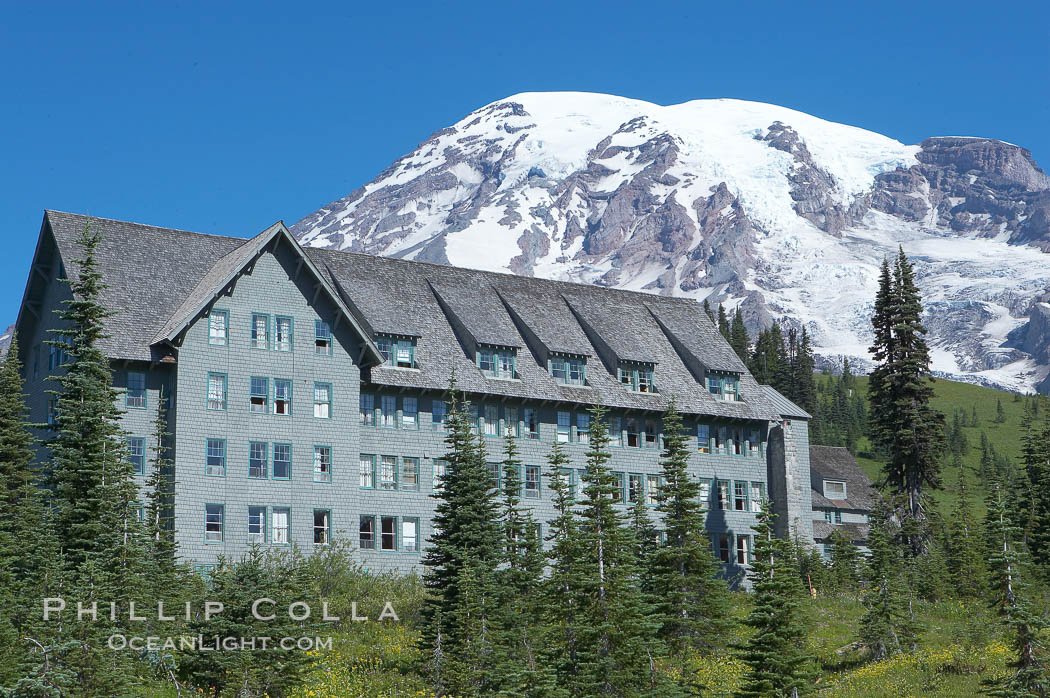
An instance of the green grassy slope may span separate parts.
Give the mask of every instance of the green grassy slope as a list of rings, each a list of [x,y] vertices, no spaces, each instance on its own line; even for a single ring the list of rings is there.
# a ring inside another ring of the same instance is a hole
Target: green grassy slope
[[[957,410],[965,412],[967,426],[962,429],[969,443],[969,449],[962,459],[967,481],[979,504],[981,490],[972,488],[977,485],[977,470],[981,455],[980,445],[982,431],[996,451],[1017,460],[1021,452],[1022,419],[1026,399],[1014,393],[963,383],[939,379],[934,384],[934,397],[930,404],[945,415],[947,426],[951,425],[953,413]],[[948,459],[942,469],[943,489],[934,492],[934,499],[944,511],[954,503],[959,474]],[[868,475],[877,482],[881,476],[882,463],[859,455],[857,461]],[[997,402],[1001,402],[1005,419],[1002,423],[996,422]],[[868,377],[858,377],[858,389],[866,394]],[[973,408],[977,409],[978,427],[968,426]],[[869,446],[863,440],[859,450],[862,454]]]

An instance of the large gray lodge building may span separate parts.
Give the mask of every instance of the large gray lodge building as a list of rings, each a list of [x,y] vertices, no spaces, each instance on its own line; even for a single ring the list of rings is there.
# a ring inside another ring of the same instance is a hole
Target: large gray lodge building
[[[441,474],[447,391],[452,373],[469,400],[492,463],[500,462],[505,434],[517,439],[524,464],[523,499],[542,523],[553,515],[546,462],[552,443],[561,441],[572,460],[571,479],[578,487],[589,436],[588,409],[597,399],[610,408],[611,467],[620,479],[619,503],[625,508],[638,498],[653,505],[660,472],[661,414],[674,396],[690,435],[690,472],[703,483],[713,549],[733,574],[749,563],[758,502],[767,495],[774,503],[781,535],[792,529],[811,542],[813,525],[807,421],[810,416],[767,386],[758,385],[695,300],[647,294],[300,246],[281,222],[247,240],[46,211],[17,323],[32,421],[55,420],[47,376],[62,371],[62,354],[43,343],[61,323],[55,312],[70,293],[62,277],[76,273],[76,236],[89,224],[102,231],[98,260],[107,286],[102,301],[114,312],[101,348],[110,357],[132,460],[144,483],[152,465],[153,424],[162,387],[174,440],[176,526],[180,557],[203,569],[220,555],[239,556],[253,541],[266,546],[296,545],[307,551],[336,537],[349,537],[366,568],[410,571],[418,565],[428,537]]]

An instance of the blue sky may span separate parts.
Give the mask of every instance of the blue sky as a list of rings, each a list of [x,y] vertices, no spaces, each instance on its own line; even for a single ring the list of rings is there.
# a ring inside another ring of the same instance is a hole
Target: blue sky
[[[999,138],[1027,147],[1046,169],[1050,162],[1050,3],[892,2],[560,2],[479,3],[53,2],[3,3],[0,25],[0,221],[6,253],[0,257],[0,329],[16,316],[44,207],[206,232],[251,235],[280,218],[289,224],[368,181],[431,133],[480,106],[513,93],[536,90],[580,90],[612,93],[667,104],[708,97],[730,97],[775,103],[914,143],[930,135],[978,135]]]

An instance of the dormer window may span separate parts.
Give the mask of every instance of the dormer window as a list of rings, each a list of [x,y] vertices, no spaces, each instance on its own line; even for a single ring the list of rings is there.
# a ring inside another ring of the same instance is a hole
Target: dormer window
[[[726,401],[740,401],[739,388],[739,376],[735,374],[709,374],[707,376],[707,386],[710,393]]]
[[[516,350],[512,348],[502,348],[493,346],[481,345],[477,352],[477,364],[482,373],[488,377],[504,379],[512,379],[517,378],[516,367]]]
[[[552,355],[549,360],[549,370],[551,375],[557,383],[568,385],[586,385],[586,373],[585,369],[586,359],[580,356]]]
[[[824,496],[830,500],[844,500],[847,498],[846,491],[846,484],[844,481],[824,480],[823,482]]]
[[[400,368],[416,368],[415,357],[416,339],[411,337],[388,335],[377,335],[376,344],[384,359],[384,365]]]
[[[619,381],[623,386],[635,392],[648,393],[655,392],[655,388],[653,379],[654,371],[654,366],[651,364],[641,363],[621,362],[618,369],[619,375]]]

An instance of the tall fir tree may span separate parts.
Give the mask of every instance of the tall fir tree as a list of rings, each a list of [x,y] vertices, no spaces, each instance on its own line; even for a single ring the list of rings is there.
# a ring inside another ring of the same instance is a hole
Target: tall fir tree
[[[145,532],[151,560],[154,569],[152,575],[158,599],[172,592],[176,586],[177,573],[175,532],[174,528],[175,464],[172,454],[172,436],[168,427],[168,398],[161,387],[158,396],[157,412],[154,421],[152,469],[147,478],[148,502],[146,508]]]
[[[752,608],[744,622],[754,632],[741,647],[741,658],[748,668],[741,687],[736,694],[744,698],[795,697],[807,691],[811,683],[811,658],[805,652],[806,629],[801,610],[803,590],[792,559],[790,542],[774,535],[774,515],[768,502],[764,502],[754,529],[755,535],[754,553],[749,576],[752,586]]]
[[[952,517],[946,528],[947,538],[947,561],[956,594],[965,598],[979,598],[981,594],[981,581],[986,575],[982,547],[964,466],[959,455],[953,456],[953,466],[958,473],[957,498]]]
[[[655,627],[640,584],[640,573],[635,562],[635,537],[613,504],[619,488],[608,464],[610,458],[608,428],[605,420],[606,410],[599,404],[591,409],[591,442],[587,452],[577,530],[582,545],[578,579],[582,604],[579,616],[578,673],[574,684],[581,695],[646,695],[658,690],[663,682],[655,663],[661,652],[655,637]]]
[[[750,344],[750,338],[739,306],[735,312],[731,324],[729,334],[729,340],[732,347],[740,359],[746,364],[750,358],[749,352]]]
[[[872,438],[886,452],[887,460],[884,466],[885,480],[895,494],[903,496],[902,527],[910,532],[906,542],[914,556],[926,552],[929,536],[927,529],[924,490],[940,487],[939,467],[944,437],[944,418],[928,404],[933,394],[929,350],[924,337],[926,331],[921,322],[922,305],[912,266],[901,249],[893,267],[884,259],[872,321],[875,338],[871,351],[877,364],[869,378],[870,428]]]
[[[715,323],[716,319],[714,314],[710,306],[709,302],[707,298],[705,298],[702,305],[705,313],[712,323]]]
[[[989,488],[987,498],[986,536],[992,545],[992,553],[988,563],[991,569],[990,588],[993,606],[1006,630],[1015,657],[1008,665],[1012,669],[1004,678],[985,682],[985,694],[1004,698],[1030,698],[1050,695],[1050,672],[1044,652],[1042,635],[1048,625],[1045,615],[1036,608],[1028,597],[1029,587],[1026,578],[1026,560],[1019,529],[1010,519],[1002,486],[996,482]]]
[[[1013,518],[1030,550],[1032,562],[1050,579],[1050,440],[1050,418],[1040,425],[1037,421],[1033,409],[1025,408],[1022,424],[1022,448],[1021,461],[1024,468],[1024,475],[1017,479],[1026,479],[1027,487],[1018,492],[1016,499],[1024,502],[1015,502],[1012,506],[1017,512]],[[1005,481],[1003,474],[997,473],[1000,481]]]
[[[720,304],[717,313],[717,326],[720,333],[727,341],[729,340],[731,335],[730,330],[730,324],[723,305]]]
[[[663,419],[662,479],[656,510],[662,515],[664,542],[652,556],[650,572],[660,636],[676,656],[681,656],[689,647],[708,651],[725,646],[731,626],[730,601],[727,584],[719,575],[720,570],[706,532],[704,508],[700,500],[700,483],[688,474],[689,448],[681,417],[673,400]]]
[[[914,633],[901,580],[903,566],[900,551],[893,543],[888,520],[889,512],[884,501],[879,497],[869,517],[869,528],[868,545],[870,553],[866,570],[867,586],[863,601],[866,610],[860,621],[859,633],[861,641],[868,649],[870,658],[877,661],[906,650],[912,645]]]
[[[558,685],[566,688],[575,684],[580,673],[581,615],[584,603],[581,576],[582,572],[583,550],[578,530],[579,524],[574,512],[576,501],[574,478],[575,472],[569,467],[571,462],[560,443],[555,442],[548,457],[546,475],[549,480],[555,517],[548,521],[549,573],[544,583],[542,621],[546,643],[545,661],[554,669]]]
[[[493,690],[492,637],[488,634],[496,607],[496,584],[492,573],[499,565],[502,552],[502,535],[493,479],[487,468],[479,436],[474,436],[469,407],[458,392],[453,378],[450,383],[451,403],[446,422],[446,473],[440,490],[435,495],[434,533],[423,559],[425,588],[428,592],[423,608],[422,645],[428,672],[436,689],[441,693],[472,695]],[[487,634],[478,636],[479,627]]]

